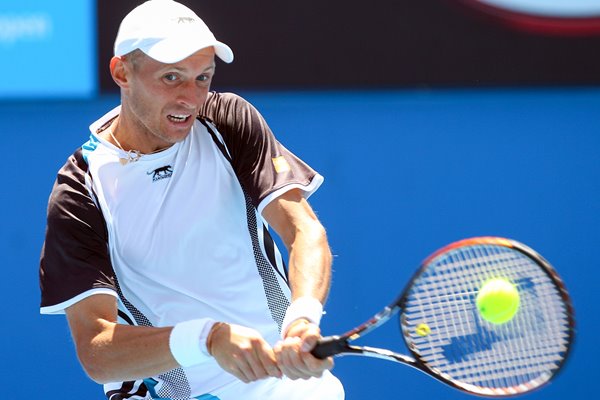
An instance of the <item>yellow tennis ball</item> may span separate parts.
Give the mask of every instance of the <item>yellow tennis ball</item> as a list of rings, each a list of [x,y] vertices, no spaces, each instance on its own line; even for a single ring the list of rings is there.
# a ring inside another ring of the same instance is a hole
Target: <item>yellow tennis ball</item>
[[[421,323],[416,326],[415,331],[419,336],[428,336],[431,331],[430,327],[426,324],[425,323]]]
[[[485,282],[479,291],[476,298],[476,305],[483,319],[494,324],[503,324],[509,321],[514,317],[518,310],[520,302],[520,297],[516,286],[504,278],[494,278]]]

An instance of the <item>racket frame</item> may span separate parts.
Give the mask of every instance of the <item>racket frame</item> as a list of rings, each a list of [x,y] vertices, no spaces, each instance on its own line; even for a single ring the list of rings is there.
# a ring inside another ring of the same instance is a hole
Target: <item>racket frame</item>
[[[574,340],[575,323],[573,306],[563,281],[549,262],[533,249],[517,241],[499,237],[484,236],[465,239],[454,242],[441,248],[425,259],[394,302],[387,306],[364,323],[341,335],[323,337],[312,352],[315,357],[323,359],[329,356],[357,355],[383,359],[404,364],[421,371],[459,390],[485,397],[507,397],[521,394],[543,387],[561,371],[570,354]],[[556,370],[546,381],[536,385],[521,384],[513,387],[501,388],[489,388],[473,385],[454,379],[435,368],[428,365],[408,342],[404,331],[400,325],[405,346],[412,356],[400,354],[390,350],[366,346],[356,346],[349,344],[382,325],[404,308],[407,301],[407,296],[414,283],[437,257],[462,246],[489,245],[502,246],[516,250],[536,262],[552,281],[555,285],[565,306],[568,320],[568,328],[567,349]]]

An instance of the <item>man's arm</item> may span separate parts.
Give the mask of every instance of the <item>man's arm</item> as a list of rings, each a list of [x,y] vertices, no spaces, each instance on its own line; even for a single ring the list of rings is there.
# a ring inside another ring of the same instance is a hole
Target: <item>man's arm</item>
[[[91,296],[77,303],[65,310],[80,362],[90,378],[99,383],[127,381],[149,377],[179,367],[169,348],[169,338],[172,327],[161,328],[133,326],[117,324],[117,306],[116,297],[101,294]]]
[[[292,295],[292,300],[302,297],[314,297],[324,304],[329,291],[331,275],[331,266],[332,258],[324,228],[318,220],[312,209],[299,189],[293,189],[280,196],[265,207],[263,214],[268,223],[278,234],[288,249],[289,255],[289,272]]]
[[[100,294],[91,296],[67,308],[66,312],[79,360],[87,374],[96,382],[102,383],[128,381],[146,378],[166,372],[179,366],[171,351],[170,338],[173,327],[148,327],[117,324],[117,306],[114,296]],[[256,331],[241,326],[218,323],[213,326],[214,338],[212,344],[208,343],[208,349],[223,369],[245,382],[249,382],[269,376],[280,377],[281,373],[277,367],[273,350]]]
[[[330,285],[332,257],[325,230],[319,221],[300,190],[294,189],[285,193],[267,205],[263,211],[263,216],[281,238],[289,252],[289,273],[292,296],[292,303],[309,299],[308,303],[317,300],[323,305],[327,297]],[[298,319],[283,327],[283,341],[274,347],[279,367],[285,375],[293,379],[300,378],[304,379],[322,375],[323,371],[332,368],[333,362],[331,358],[320,360],[313,357],[310,352],[320,337],[320,331],[317,325],[301,315]]]

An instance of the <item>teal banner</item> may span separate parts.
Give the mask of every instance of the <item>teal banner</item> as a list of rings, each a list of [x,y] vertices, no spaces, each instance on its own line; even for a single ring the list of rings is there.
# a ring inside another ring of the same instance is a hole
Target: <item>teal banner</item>
[[[92,0],[72,0],[57,2],[51,2],[40,0],[0,1],[0,90],[0,99],[25,98],[39,98],[90,97],[96,93],[97,85],[96,26],[96,2]]]

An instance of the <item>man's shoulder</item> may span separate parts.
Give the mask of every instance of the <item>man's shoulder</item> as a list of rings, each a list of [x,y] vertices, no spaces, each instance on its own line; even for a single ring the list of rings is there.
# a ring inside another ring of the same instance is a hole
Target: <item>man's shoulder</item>
[[[88,166],[84,156],[84,150],[81,146],[71,154],[63,165],[58,171],[48,202],[48,217],[50,221],[54,217],[62,218],[60,216],[67,212],[71,215],[82,215],[93,208],[94,203],[91,199],[86,176],[88,175]]]
[[[241,96],[232,92],[209,92],[209,93],[205,102],[199,113],[199,117],[207,119],[217,123],[226,121],[234,116],[244,115],[244,110],[247,110],[251,106],[249,102]]]
[[[69,175],[70,176],[76,176],[85,175],[88,169],[88,166],[84,156],[84,145],[74,150],[72,154],[69,155],[64,163],[58,171],[58,175],[61,176]]]
[[[247,101],[241,96],[235,93],[231,92],[222,92],[212,91],[207,94],[206,104],[222,103],[227,104],[233,103],[238,101],[245,102]]]

